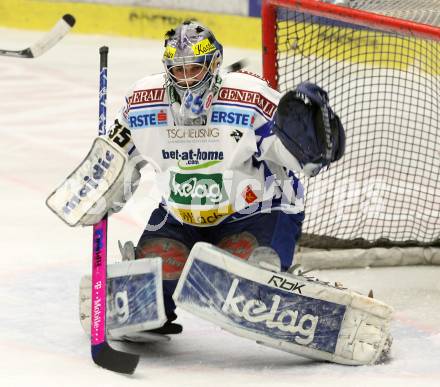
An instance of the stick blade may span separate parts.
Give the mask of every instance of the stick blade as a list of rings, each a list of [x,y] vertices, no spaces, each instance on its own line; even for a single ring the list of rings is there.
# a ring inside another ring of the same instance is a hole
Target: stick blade
[[[22,51],[23,57],[31,58],[35,58],[41,55],[50,49],[68,33],[75,23],[75,18],[69,14],[65,14],[55,25],[43,38],[28,49]]]
[[[134,354],[118,351],[112,348],[107,342],[104,342],[96,345],[92,345],[92,357],[95,363],[99,366],[108,370],[124,374],[133,374],[138,364],[139,360],[139,356]]]
[[[65,14],[56,24],[51,31],[47,32],[40,40],[31,46],[25,49],[21,50],[12,50],[0,49],[0,56],[5,56],[19,58],[36,58],[44,53],[52,47],[67,34],[74,25],[76,21],[74,17],[70,14]]]

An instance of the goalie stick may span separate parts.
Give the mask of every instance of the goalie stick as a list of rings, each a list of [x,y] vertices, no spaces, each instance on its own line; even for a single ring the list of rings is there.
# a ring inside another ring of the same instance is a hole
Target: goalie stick
[[[66,35],[75,24],[75,18],[69,14],[65,14],[55,25],[49,32],[44,35],[42,39],[38,41],[33,45],[25,49],[16,51],[12,50],[0,49],[0,56],[4,56],[20,58],[35,58],[43,54],[47,51],[52,47]]]
[[[107,306],[106,302],[107,272],[107,234],[108,218],[107,214],[102,220],[93,226],[93,252],[92,275],[92,303],[91,314],[92,318],[91,325],[91,350],[93,361],[98,365],[109,370],[126,374],[132,374],[137,366],[139,359],[138,355],[118,351],[110,347],[106,339],[106,312]],[[108,47],[104,46],[99,49],[100,55],[100,79],[99,102],[99,135],[104,135],[106,131],[106,108]]]

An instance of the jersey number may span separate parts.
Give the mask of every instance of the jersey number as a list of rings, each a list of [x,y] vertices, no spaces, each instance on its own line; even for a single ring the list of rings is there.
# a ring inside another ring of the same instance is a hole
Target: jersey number
[[[131,138],[131,135],[130,130],[124,127],[116,120],[114,125],[109,134],[109,138],[118,145],[122,148],[129,142]]]

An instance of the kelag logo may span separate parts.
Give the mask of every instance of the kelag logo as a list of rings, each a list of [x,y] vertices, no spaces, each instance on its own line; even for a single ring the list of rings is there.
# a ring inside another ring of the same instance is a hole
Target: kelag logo
[[[162,155],[163,159],[167,160],[169,159],[174,160],[178,160],[178,165],[180,169],[185,170],[192,170],[206,168],[217,164],[221,162],[224,158],[223,151],[202,151],[199,147],[196,151],[192,150],[184,151],[179,151],[178,149],[169,151],[170,150],[162,150]]]
[[[249,128],[253,126],[255,118],[254,114],[250,114],[247,110],[241,109],[222,108],[217,106],[213,109],[211,117],[211,123],[222,125],[227,125],[243,127]]]
[[[129,116],[129,124],[131,129],[144,128],[152,126],[167,125],[167,114],[165,110],[161,109],[144,109],[142,110],[134,110],[130,111]]]
[[[183,205],[216,205],[228,199],[227,193],[224,190],[222,174],[187,174],[173,173],[172,171],[170,178],[170,200]]]

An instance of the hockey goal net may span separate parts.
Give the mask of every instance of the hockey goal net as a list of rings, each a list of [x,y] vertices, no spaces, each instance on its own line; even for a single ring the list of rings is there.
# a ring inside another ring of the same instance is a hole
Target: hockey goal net
[[[347,1],[345,7],[312,0],[264,0],[262,11],[263,33],[263,70],[265,78],[282,93],[292,89],[301,81],[311,81],[328,90],[331,104],[340,117],[346,130],[347,139],[346,152],[343,159],[331,165],[329,170],[311,179],[302,178],[305,188],[306,220],[303,229],[302,246],[325,250],[308,255],[304,247],[299,257],[316,260],[311,266],[355,266],[401,264],[440,263],[440,27],[411,21],[439,21],[439,8],[432,5],[435,1],[381,0]],[[336,249],[336,253],[329,255],[326,251]]]

